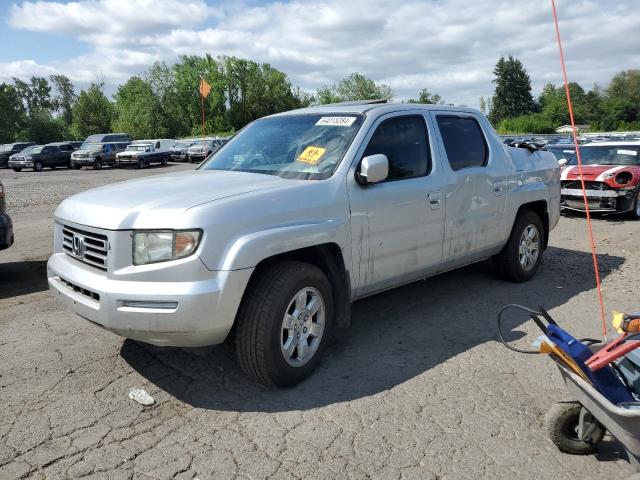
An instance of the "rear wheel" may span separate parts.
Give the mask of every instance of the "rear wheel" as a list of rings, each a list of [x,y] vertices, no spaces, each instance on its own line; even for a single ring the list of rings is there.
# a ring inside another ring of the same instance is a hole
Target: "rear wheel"
[[[236,349],[237,359],[245,373],[262,383],[279,386],[293,386],[308,377],[317,366],[327,342],[333,323],[333,307],[331,286],[326,276],[318,267],[301,262],[287,261],[275,265],[260,273],[258,278],[250,283],[237,316]]]
[[[638,220],[640,219],[640,186],[637,190],[636,195],[635,202],[634,202],[632,210],[629,212],[631,219]]]
[[[494,264],[499,275],[504,278],[516,282],[523,282],[532,278],[538,270],[542,262],[544,243],[544,230],[541,220],[535,212],[528,210],[523,210],[516,219],[509,238],[503,250],[493,258]]]
[[[44,167],[41,161],[38,161],[34,162],[34,168],[33,166],[34,171],[38,172],[42,172],[44,168]]]

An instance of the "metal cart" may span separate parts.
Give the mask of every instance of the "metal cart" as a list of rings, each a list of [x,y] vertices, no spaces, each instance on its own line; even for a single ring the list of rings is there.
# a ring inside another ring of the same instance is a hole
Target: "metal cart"
[[[548,412],[546,420],[551,438],[559,449],[567,453],[578,454],[586,454],[594,452],[596,444],[601,441],[606,431],[610,432],[626,449],[632,469],[636,474],[640,474],[640,405],[627,408],[614,405],[601,394],[592,386],[556,360],[557,365],[567,388],[576,401],[558,403]],[[638,475],[633,475],[633,479],[640,478]]]

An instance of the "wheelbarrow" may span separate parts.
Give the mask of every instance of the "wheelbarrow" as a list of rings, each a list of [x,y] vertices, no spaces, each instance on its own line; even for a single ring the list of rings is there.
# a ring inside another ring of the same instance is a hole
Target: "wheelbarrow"
[[[568,390],[576,401],[558,402],[549,411],[546,416],[546,424],[552,441],[561,451],[571,454],[589,454],[594,452],[598,443],[602,440],[607,431],[623,445],[628,455],[630,464],[635,474],[631,477],[635,480],[640,478],[640,404],[621,406],[614,405],[591,385],[575,373],[571,371],[555,357],[551,357],[556,362]]]

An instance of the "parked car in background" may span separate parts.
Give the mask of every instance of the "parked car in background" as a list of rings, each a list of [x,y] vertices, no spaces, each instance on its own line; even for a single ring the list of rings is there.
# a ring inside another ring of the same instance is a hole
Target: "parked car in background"
[[[104,166],[110,166],[115,165],[117,153],[124,151],[129,143],[122,142],[106,143],[98,143],[84,142],[79,150],[75,151],[71,156],[71,166],[76,169],[80,169],[84,166],[91,166],[95,169],[100,169]]]
[[[219,138],[205,138],[198,141],[188,148],[187,153],[187,159],[189,163],[200,162],[202,161],[214,152],[224,144],[224,140]]]
[[[640,219],[640,141],[633,142],[596,142],[580,147],[580,154],[582,165],[582,172],[590,212],[614,213],[627,212],[632,219]],[[576,155],[574,155],[563,169],[561,175],[562,196],[561,207],[565,210],[584,211],[585,209],[581,178]]]
[[[135,165],[140,169],[144,168],[149,165],[155,163],[167,165],[169,155],[168,151],[162,150],[157,150],[155,147],[161,145],[159,141],[152,143],[145,143],[142,141],[137,141],[127,146],[125,152],[121,152],[116,155],[116,166],[122,168],[131,165]]]
[[[195,144],[198,140],[179,140],[171,147],[170,152],[171,160],[176,161],[187,161],[187,154],[188,148]]]
[[[106,134],[97,134],[91,135],[84,140],[83,144],[108,143],[125,143],[127,144],[133,141],[129,135],[125,133],[108,133]]]
[[[561,166],[565,165],[575,153],[575,150],[573,144],[555,144],[549,145],[542,149],[553,153],[556,158]]]
[[[31,168],[37,172],[41,172],[44,168],[71,167],[70,163],[71,155],[74,150],[73,146],[68,142],[55,142],[44,145],[31,146],[24,150],[19,154],[13,155],[9,161],[9,167],[18,172],[25,168]]]
[[[14,237],[12,221],[10,216],[6,212],[6,203],[4,186],[0,180],[0,251],[8,248],[14,243]]]
[[[0,145],[0,167],[8,167],[8,163],[11,156],[22,151],[26,148],[35,144],[32,142],[18,142],[16,143],[6,144]]]
[[[295,384],[309,375],[317,365],[334,327],[349,326],[351,301],[477,261],[492,258],[499,276],[519,283],[531,279],[539,269],[550,231],[558,221],[560,210],[560,167],[551,152],[504,147],[485,117],[477,109],[416,104],[359,104],[329,105],[282,113],[252,122],[197,169],[114,184],[67,197],[55,211],[54,250],[46,269],[51,289],[62,302],[82,317],[124,337],[159,345],[198,346],[222,343],[233,329],[238,361],[246,373],[259,381],[282,386]]]

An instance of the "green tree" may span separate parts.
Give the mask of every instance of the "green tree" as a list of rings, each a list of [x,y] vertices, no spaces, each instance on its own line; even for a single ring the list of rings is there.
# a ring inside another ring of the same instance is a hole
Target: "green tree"
[[[14,77],[13,79],[15,88],[22,99],[29,115],[35,111],[45,111],[52,112],[54,105],[51,95],[51,87],[46,78],[42,77],[32,76],[29,83]]]
[[[612,79],[606,90],[604,99],[602,103],[603,115],[602,123],[601,127],[607,127],[608,130],[614,130],[628,128],[631,123],[640,121],[640,70],[628,70],[617,73]]]
[[[112,104],[104,94],[103,89],[103,84],[92,83],[87,90],[82,90],[79,95],[77,100],[72,109],[73,118],[71,132],[77,138],[85,138],[91,134],[102,133],[111,131],[111,126],[113,114],[113,108]]]
[[[133,76],[124,84],[119,87],[115,95],[113,130],[125,132],[138,139],[145,138],[160,138],[166,136],[166,130],[164,125],[160,100],[155,96],[150,84],[138,76]]]
[[[20,131],[18,135],[18,140],[28,141],[32,141],[38,144],[44,144],[61,140],[65,137],[66,129],[64,124],[61,118],[55,118],[46,110],[34,110],[30,115],[29,120],[25,129]]]
[[[49,76],[50,81],[54,86],[56,92],[53,98],[53,107],[62,121],[66,129],[70,129],[73,118],[72,109],[77,97],[73,84],[67,76],[59,74]]]
[[[391,100],[394,96],[394,92],[390,86],[383,84],[378,84],[373,80],[361,74],[356,72],[344,78],[337,83],[331,86],[324,86],[317,90],[316,98],[319,104],[334,103],[349,101],[382,99]]]
[[[504,119],[524,115],[535,112],[536,106],[531,93],[531,83],[530,78],[520,60],[510,56],[506,59],[501,56],[494,69],[494,75],[495,91],[492,100],[492,107],[488,117],[495,126]]]
[[[0,86],[0,112],[3,112],[0,116],[0,143],[9,143],[14,141],[19,131],[25,127],[27,118],[23,102],[14,86],[3,83]]]
[[[499,134],[512,134],[535,133],[543,134],[548,133],[555,133],[556,125],[541,113],[535,113],[526,115],[504,119],[497,125],[496,129]]]
[[[436,104],[443,105],[445,102],[439,94],[432,94],[424,87],[419,93],[418,99],[410,99],[406,102],[410,103],[431,104]]]

